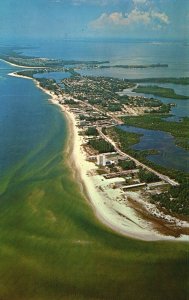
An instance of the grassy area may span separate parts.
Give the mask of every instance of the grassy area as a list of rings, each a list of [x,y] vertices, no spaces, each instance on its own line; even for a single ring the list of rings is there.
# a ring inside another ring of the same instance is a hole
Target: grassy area
[[[184,185],[186,186],[173,187],[169,188],[170,189],[166,192],[159,195],[160,194],[153,195],[151,202],[156,204],[162,206],[167,209],[171,212],[176,213],[181,213],[184,215],[188,216],[189,214],[189,210],[188,195],[189,191],[188,184]],[[182,205],[179,204],[181,203]]]
[[[114,151],[114,147],[109,143],[106,141],[102,139],[92,139],[88,141],[88,145],[95,149],[96,150],[100,153],[105,153],[112,152]]]
[[[134,162],[130,160],[119,160],[118,165],[124,170],[129,170],[137,168],[136,167],[136,166],[135,162]]]
[[[86,131],[85,130],[85,135],[90,136],[98,136],[99,134],[96,128],[94,127],[88,127]]]
[[[160,87],[158,86],[152,85],[154,86],[140,86],[140,85],[136,88],[132,90],[137,93],[152,94],[156,96],[159,96],[167,98],[178,99],[189,99],[189,96],[179,95],[175,93],[173,89]]]
[[[174,137],[176,141],[176,144],[188,150],[189,150],[189,118],[185,117],[181,122],[167,122],[167,121],[163,119],[161,119],[165,117],[165,115],[151,114],[147,114],[149,115],[145,115],[133,117],[124,117],[123,120],[125,124],[129,125],[146,129],[159,130],[171,133]]]
[[[126,132],[125,132],[118,127],[110,127],[108,128],[103,128],[103,130],[102,130],[104,134],[107,134],[113,138],[111,139],[118,141],[119,145],[121,145],[123,146],[125,150],[130,148],[133,145],[139,143],[141,135],[136,133]]]

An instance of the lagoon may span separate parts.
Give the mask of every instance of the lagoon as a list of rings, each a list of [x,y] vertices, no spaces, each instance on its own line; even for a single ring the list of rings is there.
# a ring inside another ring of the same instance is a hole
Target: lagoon
[[[68,72],[48,72],[46,73],[42,73],[34,74],[34,76],[32,77],[36,78],[40,78],[53,79],[58,83],[60,83],[62,79],[68,78],[70,77],[70,73]]]
[[[149,150],[154,149],[158,151],[158,154],[152,155],[148,155],[146,158],[152,162],[165,167],[182,171],[189,172],[189,152],[182,148],[175,145],[175,141],[172,135],[168,133],[162,131],[154,130],[150,130],[139,128],[132,126],[123,125],[119,127],[124,131],[136,133],[142,135],[139,143],[132,146],[132,149],[137,150]]]

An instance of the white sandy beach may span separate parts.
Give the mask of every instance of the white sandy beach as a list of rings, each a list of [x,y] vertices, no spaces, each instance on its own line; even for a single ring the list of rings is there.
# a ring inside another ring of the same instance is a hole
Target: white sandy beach
[[[111,184],[117,179],[104,179],[104,177],[100,175],[90,176],[91,171],[97,168],[95,164],[86,160],[86,154],[81,147],[83,143],[83,137],[78,134],[78,129],[75,123],[75,119],[73,114],[67,111],[66,113],[73,124],[72,129],[72,135],[74,132],[73,147],[73,153],[72,153],[74,161],[88,196],[98,218],[105,224],[115,231],[127,236],[148,241],[157,240],[188,240],[188,236],[182,236],[176,239],[172,236],[164,236],[153,229],[153,224],[139,217],[135,211],[130,206],[125,192],[120,189],[115,189],[111,188]],[[179,226],[189,226],[189,223],[184,222]],[[136,193],[130,192],[130,197],[136,197]],[[176,222],[176,220],[169,220],[172,222]],[[121,181],[118,177],[117,181]]]
[[[149,212],[171,224],[175,224],[177,226],[186,228],[189,227],[188,223],[166,215],[162,215],[155,206],[146,203],[140,197],[138,193],[130,192],[125,193],[124,191],[119,188],[115,189],[111,186],[113,182],[122,180],[120,178],[116,179],[104,179],[104,177],[100,175],[91,175],[91,171],[97,169],[97,166],[93,163],[86,160],[86,154],[82,147],[83,141],[83,137],[78,134],[79,129],[76,124],[76,120],[74,114],[69,111],[69,109],[59,103],[60,97],[45,89],[40,87],[38,81],[34,79],[32,79],[37,86],[50,96],[50,101],[54,104],[58,105],[65,114],[68,120],[69,126],[69,130],[72,136],[72,143],[70,157],[74,162],[75,169],[77,173],[77,178],[79,177],[87,198],[89,199],[91,204],[98,219],[113,230],[123,235],[130,237],[147,241],[160,240],[189,241],[189,235],[182,235],[176,239],[173,235],[164,235],[155,230],[152,221],[142,219],[130,204],[127,197],[133,198],[135,201],[139,201],[140,204],[146,205],[146,208]],[[18,75],[14,73],[8,74],[11,76],[19,77],[27,79],[31,79],[27,77]]]

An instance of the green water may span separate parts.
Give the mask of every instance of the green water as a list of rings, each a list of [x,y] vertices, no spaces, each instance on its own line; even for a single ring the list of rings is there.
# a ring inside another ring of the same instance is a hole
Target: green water
[[[0,213],[0,300],[6,300],[77,299],[147,299],[151,300],[168,299],[187,300],[188,260],[188,244],[179,242],[156,242],[150,243],[134,240],[120,236],[102,225],[95,217],[91,207],[81,193],[79,184],[75,181],[67,164],[69,155],[65,150],[66,141],[68,137],[65,119],[57,107],[49,104],[45,95],[35,87],[32,81],[7,77],[6,72],[1,70],[2,79],[1,86],[1,180]]]

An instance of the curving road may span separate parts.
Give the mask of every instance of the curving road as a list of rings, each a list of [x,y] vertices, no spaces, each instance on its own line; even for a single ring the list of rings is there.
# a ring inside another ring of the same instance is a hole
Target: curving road
[[[104,134],[103,133],[101,129],[102,128],[97,127],[97,129],[99,133],[100,136],[113,146],[118,153],[122,156],[126,158],[128,158],[136,163],[137,166],[140,166],[145,169],[159,177],[162,180],[168,183],[173,186],[178,186],[179,184],[179,183],[165,175],[162,174],[147,166],[131,156],[130,155],[123,152],[122,152],[113,140]]]

